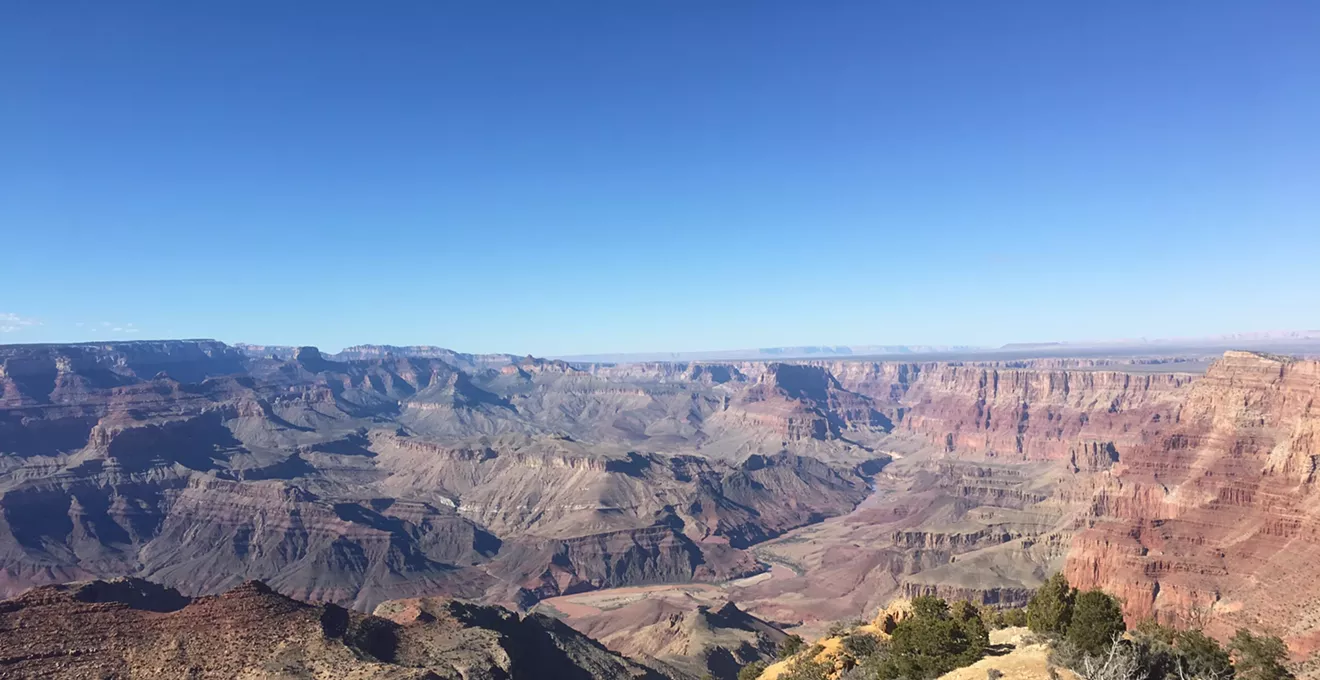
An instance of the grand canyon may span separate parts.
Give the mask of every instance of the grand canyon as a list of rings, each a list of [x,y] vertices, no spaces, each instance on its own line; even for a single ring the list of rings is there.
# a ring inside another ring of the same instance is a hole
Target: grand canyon
[[[859,2],[749,1],[62,2],[5,2],[0,36],[0,680],[1320,680],[1320,329],[1320,126],[1320,2]]]
[[[16,647],[18,627],[67,618],[118,622],[156,664],[169,662],[162,628],[186,629],[214,617],[233,629],[269,624],[299,631],[302,652],[235,660],[233,668],[352,668],[364,676],[531,677],[518,664],[577,663],[599,677],[732,677],[743,663],[771,657],[785,630],[815,637],[834,621],[869,619],[895,599],[932,595],[1001,607],[1019,607],[1052,572],[1119,595],[1128,620],[1200,621],[1217,637],[1244,625],[1280,635],[1300,662],[1320,647],[1320,494],[1317,490],[1320,366],[1305,337],[1281,353],[1189,347],[1071,352],[1039,347],[996,354],[957,349],[886,355],[611,362],[460,353],[433,347],[357,346],[332,355],[310,347],[265,347],[196,340],[0,346],[0,596],[0,668],[33,669],[75,634],[66,629]],[[463,655],[435,647],[438,629],[473,641]],[[104,670],[126,662],[103,650],[78,657]],[[195,647],[189,653],[263,644],[259,636]],[[475,658],[503,671],[472,675]],[[506,650],[513,639],[529,641],[524,656]]]

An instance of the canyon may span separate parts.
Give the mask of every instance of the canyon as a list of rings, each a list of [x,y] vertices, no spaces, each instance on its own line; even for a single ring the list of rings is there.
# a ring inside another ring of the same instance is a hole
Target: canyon
[[[331,355],[309,347],[229,346],[212,340],[0,346],[0,595],[13,596],[49,584],[133,576],[176,589],[182,598],[217,596],[257,579],[284,596],[366,612],[403,599],[449,597],[556,615],[614,649],[677,677],[710,671],[718,678],[770,647],[781,628],[812,635],[834,621],[868,617],[895,598],[926,594],[1017,607],[1052,571],[1063,570],[1074,583],[1120,593],[1130,620],[1198,621],[1222,637],[1241,624],[1282,635],[1299,659],[1320,648],[1317,535],[1320,501],[1314,490],[1320,361],[1252,352],[1069,356],[871,359],[830,356],[804,360],[601,363],[459,353],[441,348],[359,346]],[[652,587],[648,598],[590,611],[574,601]],[[678,587],[700,587],[678,598],[654,595]]]

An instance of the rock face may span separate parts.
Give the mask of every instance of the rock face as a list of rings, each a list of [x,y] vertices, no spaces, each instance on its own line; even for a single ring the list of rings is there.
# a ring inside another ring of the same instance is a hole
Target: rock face
[[[147,581],[128,579],[41,587],[0,603],[0,676],[15,677],[105,678],[110,677],[211,678],[317,678],[324,677],[473,680],[557,677],[608,680],[625,678],[660,680],[661,674],[609,651],[561,623],[535,614],[524,618],[501,608],[434,599],[385,603],[373,617],[330,605],[314,606],[279,595],[260,582],[248,582],[218,596],[191,599]]]
[[[1021,463],[949,459],[942,452],[935,458],[914,454],[893,463],[875,478],[876,494],[851,513],[806,526],[753,548],[758,558],[775,566],[769,579],[751,580],[731,587],[729,597],[760,618],[784,624],[801,624],[804,636],[822,632],[830,622],[868,616],[894,598],[928,594],[995,605],[1016,606],[1024,604],[1034,588],[1061,564],[1071,534],[1068,517],[1076,504],[1055,498],[1054,491],[1075,485],[1077,475],[1066,471],[1061,462]]]
[[[1175,422],[1158,435],[1123,451],[1092,497],[1067,563],[1067,574],[1074,583],[1108,589],[1124,598],[1126,612],[1133,620],[1152,615],[1177,622],[1192,617],[1210,620],[1214,632],[1229,633],[1236,624],[1267,628],[1284,636],[1298,652],[1320,648],[1320,624],[1311,613],[1320,609],[1320,499],[1315,482],[1316,461],[1320,454],[1320,362],[1230,351],[1192,388]]]
[[[146,576],[193,595],[219,592],[257,578],[288,595],[367,610],[385,599],[449,592],[518,606],[567,591],[623,585],[732,578],[761,569],[744,548],[795,527],[849,511],[869,492],[854,463],[827,464],[805,453],[852,461],[884,460],[843,435],[882,436],[883,429],[865,416],[865,397],[845,393],[816,368],[805,383],[791,366],[771,370],[789,377],[757,382],[726,367],[688,367],[676,374],[615,369],[596,373],[551,360],[464,355],[428,347],[400,356],[388,348],[361,348],[331,357],[311,348],[231,348],[208,340],[94,345],[0,347],[0,594],[46,583],[123,575]],[[753,392],[788,412],[829,423],[829,431],[793,440],[787,433],[720,416]]]
[[[775,658],[777,646],[788,635],[776,627],[744,612],[731,602],[715,609],[707,606],[684,607],[665,599],[643,599],[616,609],[570,620],[574,628],[603,643],[610,649],[631,658],[656,661],[662,667],[676,669],[692,677],[708,676],[720,680],[734,680],[740,668],[755,661],[769,661]]]
[[[1183,373],[1134,373],[1084,366],[1049,368],[1058,361],[1043,360],[1002,365],[836,363],[829,368],[846,388],[890,406],[899,431],[916,434],[950,452],[979,454],[1008,461],[1058,460],[1070,456],[1078,446],[1123,446],[1143,440],[1147,429],[1174,416],[1197,376]]]

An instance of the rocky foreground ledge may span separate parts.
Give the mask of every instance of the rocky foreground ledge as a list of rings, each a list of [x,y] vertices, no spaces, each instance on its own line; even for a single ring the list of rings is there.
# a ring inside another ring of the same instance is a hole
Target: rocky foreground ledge
[[[249,581],[219,596],[188,598],[175,591],[141,579],[118,579],[39,587],[0,603],[0,677],[7,678],[276,678],[363,678],[453,680],[564,678],[579,680],[659,680],[664,675],[617,655],[552,618],[539,615],[520,616],[501,607],[474,605],[454,600],[425,598],[383,603],[374,615],[360,614],[335,605],[312,605],[280,595],[259,581]]]

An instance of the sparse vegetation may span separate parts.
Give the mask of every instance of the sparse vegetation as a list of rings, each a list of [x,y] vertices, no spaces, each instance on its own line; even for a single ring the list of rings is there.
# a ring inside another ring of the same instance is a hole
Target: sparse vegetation
[[[1152,620],[1143,621],[1130,632],[1126,631],[1120,601],[1099,589],[1078,594],[1060,574],[1055,574],[1033,597],[1027,611],[1028,620],[1033,630],[1054,640],[1053,663],[1072,669],[1087,680],[1295,680],[1286,667],[1287,648],[1278,637],[1256,634],[1240,629],[1226,648],[1198,628],[1179,630]],[[1210,617],[1202,615],[1197,621],[1208,621]]]
[[[982,621],[987,628],[993,630],[1027,625],[1026,608],[1017,608],[1001,609],[989,606],[982,606],[980,609]]]
[[[1026,612],[1027,624],[1033,632],[1052,637],[1061,637],[1066,634],[1071,618],[1073,603],[1076,592],[1061,573],[1056,573],[1040,587],[1029,601]]]
[[[865,633],[855,632],[844,636],[841,646],[844,654],[851,662],[849,666],[856,665],[862,661],[880,652],[882,647],[881,641],[878,637]]]
[[[816,661],[808,656],[791,663],[786,673],[779,676],[779,680],[830,680],[834,666],[830,664]]]
[[[1234,677],[1235,672],[1230,655],[1216,640],[1207,636],[1200,630],[1178,631],[1174,638],[1174,646],[1177,653],[1181,670],[1179,675],[1207,680],[1224,680]]]
[[[898,622],[887,641],[873,634],[857,630],[861,622],[831,629],[840,639],[838,657],[826,663],[814,660],[824,647],[815,645],[803,652],[801,643],[795,645],[799,652],[781,680],[814,680],[819,677],[834,677],[834,671],[841,671],[838,680],[929,680],[956,668],[971,664],[984,655],[988,645],[988,630],[979,607],[967,602],[956,602],[952,606],[940,597],[926,596],[913,599],[911,615]]]
[[[860,620],[851,620],[849,621],[839,621],[832,624],[826,629],[826,637],[837,637],[843,634],[847,631],[861,626],[864,622]]]
[[[1088,655],[1100,655],[1105,653],[1117,638],[1121,636],[1126,630],[1121,606],[1115,598],[1099,590],[1093,590],[1078,594],[1073,604],[1067,631],[1067,640],[1081,652]]]
[[[1236,676],[1238,680],[1291,680],[1295,677],[1283,665],[1287,658],[1287,649],[1282,640],[1274,636],[1256,635],[1244,629],[1239,629],[1230,641],[1230,649],[1235,661]]]
[[[779,659],[785,659],[799,652],[805,643],[804,639],[800,635],[792,634],[779,643],[777,653]]]
[[[860,621],[830,627],[831,636],[840,638],[836,657],[816,659],[827,646],[807,646],[795,636],[781,644],[781,658],[795,656],[780,680],[929,680],[982,659],[989,649],[989,628],[1028,624],[1033,631],[1025,641],[1051,641],[1052,649],[1047,672],[1055,679],[1058,666],[1070,669],[1086,680],[1296,680],[1286,667],[1287,649],[1279,638],[1240,630],[1227,648],[1198,629],[1178,629],[1150,620],[1128,632],[1119,600],[1100,590],[1079,592],[1057,573],[1032,598],[1028,607],[999,611],[965,602],[949,603],[939,597],[916,597],[911,602],[911,614],[898,622],[887,640],[859,629]],[[738,680],[752,680],[764,670],[764,665],[747,667]],[[987,668],[986,680],[1000,680],[1004,672]]]
[[[1014,608],[1001,611],[999,619],[1003,627],[1016,627],[1027,626],[1027,612],[1025,608]]]
[[[749,664],[740,669],[736,680],[757,680],[767,667],[766,662],[757,661]]]
[[[875,666],[875,678],[886,680],[901,678],[920,680],[937,677],[956,668],[969,665],[983,656],[988,644],[988,635],[977,608],[967,603],[958,603],[952,610],[943,599],[928,596],[915,598],[912,602],[913,614],[899,623],[892,634],[889,646],[883,660]]]

